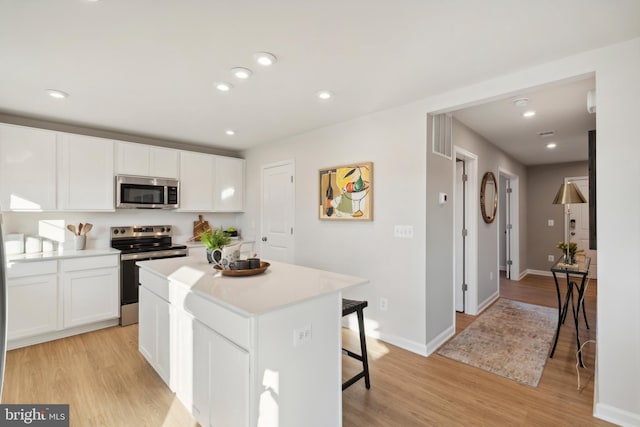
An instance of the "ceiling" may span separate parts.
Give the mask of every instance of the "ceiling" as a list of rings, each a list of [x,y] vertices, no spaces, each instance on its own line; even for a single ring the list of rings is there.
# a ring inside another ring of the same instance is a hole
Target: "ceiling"
[[[392,2],[385,0],[327,0],[319,2],[295,0],[250,1],[170,0],[0,0],[0,112],[107,130],[235,150],[240,150],[460,87],[587,50],[640,36],[640,2],[636,0],[542,0],[521,3],[510,0],[407,0]],[[258,68],[251,56],[260,50],[276,54],[278,62],[270,68]],[[249,67],[255,72],[247,81],[235,82],[229,69],[239,66]],[[228,93],[219,93],[212,84],[217,81],[230,81],[236,86]],[[71,95],[58,101],[46,95],[45,89],[59,89]],[[336,94],[332,100],[321,102],[314,95],[323,88]],[[224,135],[227,128],[236,130],[235,136]]]
[[[588,131],[596,128],[596,115],[587,111],[587,92],[596,90],[594,77],[568,83],[551,85],[523,92],[507,98],[453,112],[455,118],[525,165],[535,165],[584,160],[588,160]],[[524,98],[528,100],[527,106],[516,106],[513,101]],[[523,117],[523,113],[528,110],[537,112],[533,117]],[[553,131],[553,135],[540,137],[539,133]],[[547,144],[553,142],[557,146],[552,149],[546,148]]]

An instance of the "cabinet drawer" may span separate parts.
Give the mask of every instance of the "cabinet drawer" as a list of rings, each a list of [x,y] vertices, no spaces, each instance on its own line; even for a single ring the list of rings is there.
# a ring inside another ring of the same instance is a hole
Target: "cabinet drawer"
[[[69,259],[62,261],[62,271],[65,272],[94,269],[113,267],[118,267],[119,263],[119,255],[110,255],[108,256],[86,257]]]
[[[186,297],[184,305],[184,309],[205,325],[224,337],[245,349],[251,350],[250,329],[250,318],[244,317],[198,295],[191,291]]]
[[[139,269],[139,281],[141,285],[161,298],[168,302],[170,301],[169,294],[169,281],[165,278],[155,275],[143,269]]]
[[[7,278],[13,278],[51,274],[56,274],[57,270],[57,261],[53,261],[33,262],[26,262],[20,263],[16,262],[12,263],[10,262],[7,269]]]

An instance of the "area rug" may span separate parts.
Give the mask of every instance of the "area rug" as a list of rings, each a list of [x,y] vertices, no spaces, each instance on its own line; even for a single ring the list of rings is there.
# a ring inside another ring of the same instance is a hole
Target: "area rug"
[[[500,299],[478,317],[472,324],[442,347],[437,353],[446,357],[533,387],[537,387],[544,369],[557,324],[557,309],[535,305],[504,299]]]

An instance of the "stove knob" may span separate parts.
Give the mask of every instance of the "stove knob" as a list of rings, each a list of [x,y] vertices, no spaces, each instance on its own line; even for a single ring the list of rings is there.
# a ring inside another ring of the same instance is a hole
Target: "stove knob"
[[[113,232],[114,234],[118,234],[119,232],[119,230],[118,229],[114,229]]]
[[[125,234],[125,232],[126,232],[124,228],[122,228],[121,230],[120,228],[120,233]]]
[[[169,232],[171,231],[171,228],[169,227],[167,227],[166,231]]]
[[[165,232],[165,227],[162,227],[161,230],[161,232]]]

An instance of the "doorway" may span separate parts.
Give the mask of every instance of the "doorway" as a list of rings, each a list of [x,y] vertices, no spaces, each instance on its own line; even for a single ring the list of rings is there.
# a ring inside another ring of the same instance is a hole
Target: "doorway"
[[[454,319],[456,312],[477,314],[477,233],[478,209],[477,180],[477,155],[455,146],[454,179],[454,256],[453,290],[454,298]]]
[[[519,243],[519,176],[499,167],[499,202],[502,206],[499,212],[498,242],[499,268],[505,271],[505,277],[510,280],[520,280]]]
[[[261,210],[261,240],[260,245],[262,257],[270,260],[294,263],[294,215],[295,211],[294,160],[267,165],[262,167]]]

